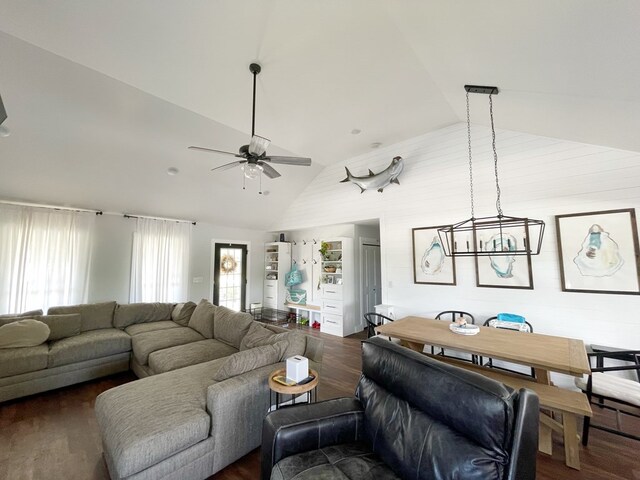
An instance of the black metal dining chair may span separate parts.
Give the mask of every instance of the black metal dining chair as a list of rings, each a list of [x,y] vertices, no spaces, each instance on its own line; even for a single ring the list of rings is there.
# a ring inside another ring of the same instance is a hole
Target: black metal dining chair
[[[466,319],[467,323],[475,324],[475,319],[473,315],[467,312],[450,310],[448,311],[443,311],[436,315],[435,320],[446,320],[452,323],[456,322],[460,318]],[[457,358],[463,360],[470,361],[473,363],[477,363],[477,356],[472,354],[471,359],[461,358],[457,356],[452,358]],[[437,354],[445,357],[451,355],[446,355],[444,349],[440,347],[440,352]],[[431,354],[435,354],[435,347],[431,345]]]
[[[594,428],[635,440],[640,440],[640,435],[623,430],[621,425],[623,415],[640,418],[637,412],[640,407],[640,350],[623,350],[615,348],[598,346],[593,345],[592,350],[600,350],[587,354],[591,365],[595,359],[596,366],[591,368],[591,374],[586,378],[576,378],[575,383],[587,396],[591,404],[600,408],[615,411],[616,415],[616,428],[592,423],[590,417],[585,417],[583,425],[582,443],[585,447],[588,443],[589,428]],[[618,372],[621,371],[635,371],[637,381],[630,379],[608,374],[605,372]],[[616,360],[616,365],[604,366],[604,359]]]
[[[368,338],[370,338],[377,335],[375,331],[375,327],[379,326],[387,322],[393,322],[393,319],[381,314],[373,312],[363,314],[365,320],[367,324],[367,332]],[[391,338],[388,339],[391,341]]]
[[[479,357],[480,359],[479,363],[484,366],[499,369],[505,371],[535,378],[535,369],[531,367],[530,374],[523,373],[523,372],[507,368],[500,366],[494,365],[492,358],[488,358],[486,364],[483,357]],[[528,333],[533,333],[533,327],[529,322],[525,320],[524,323],[526,325],[526,329],[520,330],[520,331]],[[498,319],[497,315],[489,318],[484,322],[483,327],[492,326],[491,322]],[[495,326],[495,328],[510,330],[510,328],[498,326]]]

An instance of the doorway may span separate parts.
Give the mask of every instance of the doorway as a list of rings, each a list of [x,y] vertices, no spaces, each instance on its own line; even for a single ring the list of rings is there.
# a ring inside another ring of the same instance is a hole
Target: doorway
[[[244,311],[246,303],[247,277],[247,254],[248,250],[247,245],[243,244],[221,243],[214,243],[214,250],[213,302],[217,306],[223,306],[236,311]]]
[[[370,239],[362,239],[360,247],[361,257],[361,297],[360,302],[362,314],[369,312],[375,312],[375,305],[382,304],[381,285],[381,269],[380,244],[378,240]]]

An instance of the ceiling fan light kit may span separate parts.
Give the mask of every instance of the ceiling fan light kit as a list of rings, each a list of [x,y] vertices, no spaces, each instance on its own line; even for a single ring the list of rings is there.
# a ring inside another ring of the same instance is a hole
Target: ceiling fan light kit
[[[544,221],[523,217],[516,217],[504,215],[501,206],[501,195],[498,176],[498,160],[496,146],[496,139],[493,115],[493,107],[492,96],[498,94],[498,88],[494,86],[487,86],[465,85],[466,95],[468,147],[471,211],[471,218],[437,229],[446,256],[462,257],[467,256],[511,256],[536,255],[540,253],[545,227]],[[488,217],[475,217],[474,206],[472,154],[471,147],[471,131],[469,107],[469,93],[476,93],[489,95],[489,108],[490,114],[494,163],[494,172],[496,187],[496,205],[497,215]]]
[[[249,144],[241,146],[237,154],[226,151],[196,146],[188,146],[189,149],[234,156],[241,159],[212,169],[212,171],[221,170],[227,170],[239,166],[243,174],[243,189],[245,189],[244,182],[245,179],[251,179],[262,178],[263,172],[268,178],[273,179],[281,176],[279,172],[270,165],[275,164],[302,166],[311,166],[311,158],[283,156],[270,156],[265,153],[270,143],[269,139],[255,134],[256,87],[257,76],[261,71],[261,66],[256,63],[251,63],[249,69],[253,77],[252,125],[251,132],[251,139]],[[260,193],[262,193],[262,189],[260,185]]]

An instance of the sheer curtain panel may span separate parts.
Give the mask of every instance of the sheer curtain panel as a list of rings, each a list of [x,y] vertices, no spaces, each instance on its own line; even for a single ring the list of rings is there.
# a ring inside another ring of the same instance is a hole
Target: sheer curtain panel
[[[74,304],[86,302],[87,296],[95,214],[84,212],[62,211],[41,208],[0,205],[0,313],[19,313],[24,311],[42,308],[46,311],[49,306]]]
[[[186,300],[188,293],[188,282],[189,252],[191,229],[191,224],[186,222],[167,221],[143,218],[138,218],[133,242],[130,302],[180,302]]]

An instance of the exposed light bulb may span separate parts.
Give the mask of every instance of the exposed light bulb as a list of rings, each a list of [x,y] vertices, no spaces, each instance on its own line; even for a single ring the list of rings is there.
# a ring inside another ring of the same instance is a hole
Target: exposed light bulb
[[[0,125],[0,137],[8,137],[10,134],[11,133],[9,129],[6,125]]]
[[[255,164],[245,164],[241,166],[241,168],[245,177],[249,179],[254,179],[258,177],[262,172],[263,171],[263,167],[259,165]]]

